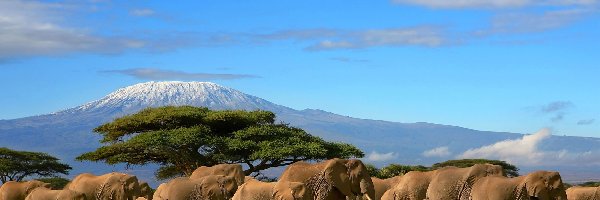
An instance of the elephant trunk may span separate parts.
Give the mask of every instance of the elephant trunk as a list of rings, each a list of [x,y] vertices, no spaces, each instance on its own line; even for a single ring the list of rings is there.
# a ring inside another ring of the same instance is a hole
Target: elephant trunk
[[[362,179],[360,182],[361,194],[369,200],[373,200],[375,197],[375,192],[373,183],[367,179]]]

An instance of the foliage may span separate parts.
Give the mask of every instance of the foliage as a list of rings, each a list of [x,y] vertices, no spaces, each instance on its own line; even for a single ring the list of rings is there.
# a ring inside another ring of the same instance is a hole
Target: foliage
[[[21,181],[25,178],[31,176],[47,177],[62,174],[68,174],[68,171],[72,169],[69,165],[60,163],[58,158],[49,155],[45,153],[36,152],[18,151],[5,148],[0,148],[0,180],[3,184],[8,181]]]
[[[433,169],[437,169],[448,166],[452,166],[464,168],[464,167],[468,167],[472,166],[476,164],[482,164],[486,163],[491,164],[502,166],[505,175],[509,177],[515,177],[519,176],[519,172],[518,174],[519,169],[515,166],[504,161],[498,160],[476,159],[463,159],[461,160],[449,160],[441,163],[437,163],[432,166]]]
[[[267,111],[253,111],[233,110],[215,111],[205,108],[186,106],[177,107],[167,106],[168,107],[149,108],[132,115],[122,117],[93,129],[103,136],[103,146],[94,151],[80,155],[77,160],[103,161],[109,164],[124,163],[131,165],[143,165],[151,163],[156,163],[162,166],[156,173],[157,178],[164,179],[184,175],[190,175],[198,166],[209,166],[221,163],[240,163],[249,166],[244,174],[258,173],[262,170],[273,167],[284,166],[303,160],[319,160],[337,157],[344,158],[364,156],[363,152],[349,144],[324,141],[320,137],[313,136],[298,128],[292,127],[286,124],[275,124],[275,113]]]
[[[370,164],[367,164],[366,166],[369,173],[372,177],[376,177],[381,179],[385,179],[390,178],[401,175],[403,175],[411,171],[429,171],[432,170],[428,167],[427,167],[420,165],[412,166],[414,165],[409,165],[391,164],[383,168],[379,169],[374,166]]]
[[[55,190],[60,190],[64,188],[70,181],[70,180],[65,178],[59,177],[51,177],[47,178],[41,178],[35,179],[42,182],[49,183],[51,188]]]
[[[585,182],[581,184],[577,184],[580,186],[589,187],[598,187],[600,186],[600,182],[596,182],[590,181],[589,182]]]
[[[380,169],[379,169],[375,166],[371,164],[367,164],[369,163],[365,164],[365,166],[368,172],[371,177],[376,177],[380,178],[379,173]]]

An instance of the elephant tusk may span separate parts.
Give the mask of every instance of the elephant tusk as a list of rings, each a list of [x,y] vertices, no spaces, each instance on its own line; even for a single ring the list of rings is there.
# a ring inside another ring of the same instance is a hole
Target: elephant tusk
[[[366,197],[367,200],[372,200],[368,195],[364,195],[362,196]]]

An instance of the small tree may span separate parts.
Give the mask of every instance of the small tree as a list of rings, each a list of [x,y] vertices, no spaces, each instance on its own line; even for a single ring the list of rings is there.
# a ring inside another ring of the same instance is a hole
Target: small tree
[[[68,171],[72,169],[69,165],[59,162],[59,159],[45,153],[37,152],[18,151],[5,148],[0,148],[0,180],[3,184],[8,181],[21,181],[25,178],[31,176],[39,176],[44,177],[55,176],[59,174],[67,175]]]
[[[42,182],[49,183],[51,188],[55,190],[60,190],[64,188],[70,181],[70,180],[65,178],[59,177],[51,177],[47,178],[41,178],[35,179]]]
[[[519,169],[515,166],[504,161],[498,160],[476,159],[462,159],[460,160],[449,160],[441,163],[437,163],[432,166],[433,169],[438,169],[447,166],[454,166],[463,168],[472,166],[476,164],[485,164],[485,163],[497,165],[502,166],[504,173],[509,177],[515,177],[519,176],[519,172],[518,174]]]
[[[267,111],[249,111],[235,110],[215,111],[204,108],[185,106],[178,107],[168,106],[167,107],[149,108],[135,114],[116,119],[112,122],[97,127],[93,130],[102,135],[105,146],[99,148],[95,151],[83,154],[76,159],[80,160],[101,161],[109,164],[124,163],[131,165],[142,165],[150,163],[156,163],[162,166],[156,173],[157,177],[162,179],[184,175],[188,176],[199,166],[209,166],[221,163],[238,163],[247,165],[246,175],[253,173],[257,174],[262,170],[273,167],[284,166],[303,160],[319,160],[337,157],[341,158],[358,157],[364,156],[363,152],[349,144],[325,141],[319,137],[313,136],[298,128],[292,127],[286,124],[275,124],[275,113]]]
[[[431,168],[420,165],[412,166],[414,165],[409,165],[391,164],[387,166],[380,169],[379,169],[372,165],[371,164],[367,164],[366,166],[369,173],[372,177],[376,177],[382,179],[392,178],[393,177],[403,175],[411,171],[429,171],[432,169]]]

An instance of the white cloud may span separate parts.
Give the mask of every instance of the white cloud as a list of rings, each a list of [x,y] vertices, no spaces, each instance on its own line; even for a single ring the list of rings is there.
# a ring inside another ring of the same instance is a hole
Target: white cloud
[[[555,10],[538,13],[518,13],[502,14],[493,18],[491,22],[491,28],[480,33],[481,34],[515,33],[528,33],[539,32],[556,29],[572,24],[582,19],[586,16],[597,11],[589,9],[564,9],[562,10]],[[570,102],[553,102],[557,104],[548,104],[547,112],[557,111],[552,109],[560,110],[570,106]]]
[[[374,162],[379,162],[392,160],[397,158],[398,156],[398,154],[394,152],[385,153],[381,153],[381,154],[375,151],[372,151],[371,153],[366,156],[366,160]]]
[[[578,5],[582,6],[596,4],[599,0],[392,0],[393,3],[402,4],[408,4],[424,6],[435,8],[502,8],[518,7],[531,6],[554,6],[558,5],[561,6]]]
[[[519,139],[502,141],[486,146],[474,149],[469,149],[456,158],[482,158],[503,160],[513,164],[527,166],[538,166],[542,165],[547,166],[570,166],[581,165],[596,166],[600,165],[600,151],[570,152],[564,149],[557,151],[543,151],[538,148],[538,145],[551,137],[550,131],[547,129],[543,129],[531,135],[525,135]]]
[[[143,42],[134,39],[114,37],[102,37],[93,35],[87,30],[69,27],[61,24],[65,14],[72,7],[68,5],[55,3],[44,3],[32,1],[8,0],[10,1],[0,1],[0,60],[9,58],[34,55],[52,55],[78,51],[90,51],[104,53],[116,53],[128,48],[136,48],[143,46]]]
[[[524,136],[520,139],[500,141],[494,144],[474,149],[470,149],[457,157],[462,158],[483,158],[498,159],[508,161],[509,163],[524,164],[535,165],[544,159],[544,152],[538,151],[538,144],[545,139],[551,136],[549,129],[542,129],[536,133]]]
[[[428,157],[446,157],[452,154],[451,153],[448,147],[446,146],[441,146],[443,147],[439,147],[432,149],[428,150],[424,152],[423,151],[423,156]]]

